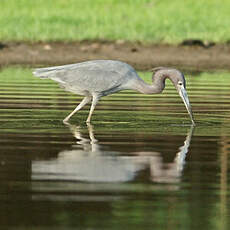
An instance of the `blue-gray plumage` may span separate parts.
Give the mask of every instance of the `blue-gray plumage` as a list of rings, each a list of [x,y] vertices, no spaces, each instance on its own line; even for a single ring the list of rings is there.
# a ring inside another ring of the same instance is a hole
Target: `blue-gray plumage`
[[[65,90],[81,95],[85,96],[81,103],[76,107],[74,111],[65,118],[63,122],[67,122],[72,115],[78,111],[85,105],[92,100],[90,111],[86,122],[90,122],[92,114],[100,97],[104,96],[124,90],[134,90],[146,94],[152,94],[161,93],[165,87],[165,81],[168,77],[172,82],[183,100],[190,116],[193,124],[195,124],[193,119],[191,107],[187,96],[185,79],[182,73],[175,69],[163,67],[158,67],[153,69],[154,74],[152,79],[153,83],[150,85],[144,82],[138,75],[134,68],[124,62],[111,60],[95,60],[85,62],[67,65],[52,67],[35,69],[33,73],[36,76],[42,78],[49,78],[59,83],[61,87],[65,88]]]

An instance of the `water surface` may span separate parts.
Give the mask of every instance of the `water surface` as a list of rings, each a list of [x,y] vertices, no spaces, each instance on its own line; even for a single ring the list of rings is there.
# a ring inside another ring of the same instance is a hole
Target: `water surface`
[[[11,68],[0,71],[0,224],[5,229],[117,229],[125,228],[140,229],[229,229],[229,180],[230,124],[230,73],[204,73],[187,77],[187,88],[197,124],[195,128],[191,126],[188,114],[176,91],[170,83],[162,95],[142,95],[135,92],[126,91],[103,98],[96,108],[91,125],[87,126],[84,122],[87,117],[89,105],[72,118],[69,124],[63,124],[62,120],[80,102],[81,97],[64,91],[53,82],[32,77],[30,69]],[[150,80],[150,75],[146,74],[145,78]]]

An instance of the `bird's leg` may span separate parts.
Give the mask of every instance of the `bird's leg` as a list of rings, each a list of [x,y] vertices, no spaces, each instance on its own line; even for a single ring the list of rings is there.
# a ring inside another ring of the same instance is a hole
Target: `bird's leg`
[[[74,110],[63,120],[64,123],[68,121],[70,118],[71,117],[85,105],[91,100],[91,97],[87,96],[86,96]]]
[[[96,93],[96,95],[93,95],[92,103],[91,106],[88,118],[87,117],[86,123],[90,123],[91,117],[97,103],[100,97],[100,95],[99,97]]]

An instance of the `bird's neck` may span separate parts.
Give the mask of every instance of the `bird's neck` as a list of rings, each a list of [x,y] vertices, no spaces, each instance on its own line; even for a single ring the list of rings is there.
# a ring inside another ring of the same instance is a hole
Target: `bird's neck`
[[[143,81],[139,82],[137,90],[142,93],[147,94],[156,94],[160,93],[164,90],[165,86],[165,81],[166,77],[162,75],[160,75],[158,76],[153,78],[153,83],[151,84],[149,84]]]

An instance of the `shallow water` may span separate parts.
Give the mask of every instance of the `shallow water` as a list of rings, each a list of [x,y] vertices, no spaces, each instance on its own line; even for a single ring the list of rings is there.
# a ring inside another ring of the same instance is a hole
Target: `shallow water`
[[[187,77],[187,87],[197,126],[192,127],[187,113],[174,88],[169,83],[163,95],[143,95],[130,91],[126,91],[103,98],[97,107],[93,119],[93,125],[87,126],[83,123],[88,113],[89,105],[73,117],[70,124],[63,125],[62,120],[74,107],[80,101],[80,97],[63,91],[54,82],[33,78],[29,69],[11,68],[0,71],[0,224],[3,229],[117,229],[125,228],[140,229],[229,229],[229,180],[230,126],[230,73],[205,73]]]

